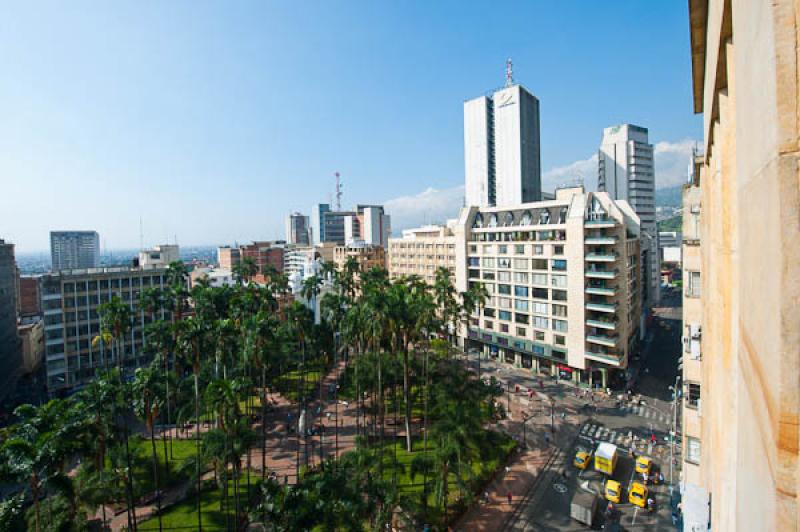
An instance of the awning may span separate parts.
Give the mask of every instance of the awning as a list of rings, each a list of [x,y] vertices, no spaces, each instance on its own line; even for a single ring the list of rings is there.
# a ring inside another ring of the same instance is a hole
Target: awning
[[[564,371],[569,373],[573,372],[573,368],[563,364],[558,364],[558,366],[557,366],[559,370]]]

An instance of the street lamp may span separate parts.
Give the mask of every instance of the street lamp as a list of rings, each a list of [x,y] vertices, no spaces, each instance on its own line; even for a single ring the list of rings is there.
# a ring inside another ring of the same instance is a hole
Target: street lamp
[[[669,386],[669,390],[672,391],[672,414],[670,436],[670,474],[669,478],[670,484],[670,492],[673,488],[674,450],[675,442],[675,438],[677,431],[677,402],[679,395],[679,383],[681,378],[679,374],[676,378],[674,386]]]
[[[551,411],[550,415],[551,419],[551,433],[555,434],[554,421],[554,398],[550,397],[550,403]]]

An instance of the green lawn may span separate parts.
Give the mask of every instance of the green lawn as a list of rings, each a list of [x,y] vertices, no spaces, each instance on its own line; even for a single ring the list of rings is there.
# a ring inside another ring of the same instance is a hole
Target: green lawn
[[[168,476],[164,450],[163,440],[156,440],[156,452],[159,462],[160,484],[162,488],[173,486],[187,480],[188,476],[178,471],[181,465],[190,457],[194,457],[196,448],[194,440],[173,440],[167,443],[167,456],[173,456],[169,461],[169,474]],[[134,484],[137,497],[155,491],[155,486],[153,477],[152,460],[152,448],[149,438],[130,438],[130,448],[134,461]]]
[[[162,522],[164,529],[180,529],[193,530],[197,528],[197,515],[196,494],[190,494],[186,499],[164,510],[162,517]],[[220,511],[220,505],[223,497],[222,490],[217,489],[216,485],[211,486],[207,485],[202,492],[201,503],[203,529],[217,530],[226,528],[226,512]],[[239,483],[240,497],[240,512],[246,513],[248,496],[245,473],[243,473]],[[232,524],[235,511],[233,495],[233,482],[231,479],[228,483],[229,495],[229,508],[227,512]],[[158,520],[156,516],[139,524],[139,530],[158,530]],[[251,492],[255,492],[255,479],[251,473]]]
[[[300,382],[303,377],[303,373],[298,370],[294,370],[284,374],[277,379],[277,387],[281,392],[282,395],[292,401],[298,401],[299,388],[301,387]],[[322,377],[324,373],[319,369],[309,369],[305,371],[305,391],[306,397],[311,397],[316,395],[319,387],[318,379]]]

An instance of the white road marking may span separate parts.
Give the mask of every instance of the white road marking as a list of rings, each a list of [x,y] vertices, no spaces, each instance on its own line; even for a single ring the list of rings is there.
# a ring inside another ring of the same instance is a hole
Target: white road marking
[[[634,512],[631,524],[631,526],[634,526],[635,524],[636,518],[638,514],[639,507],[638,506],[634,508]]]

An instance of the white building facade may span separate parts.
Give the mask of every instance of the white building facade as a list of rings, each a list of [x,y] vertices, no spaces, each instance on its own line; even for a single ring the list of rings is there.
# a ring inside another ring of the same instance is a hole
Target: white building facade
[[[50,236],[52,270],[56,272],[62,270],[93,268],[99,267],[100,261],[100,245],[99,234],[95,231],[51,231]]]
[[[455,246],[456,239],[451,227],[457,222],[453,219],[450,224],[442,226],[438,225],[432,225],[411,229],[404,230],[401,237],[389,239],[387,262],[388,273],[392,279],[416,275],[430,284],[434,284],[436,271],[440,267],[446,267],[452,274],[455,282],[456,266]]]

